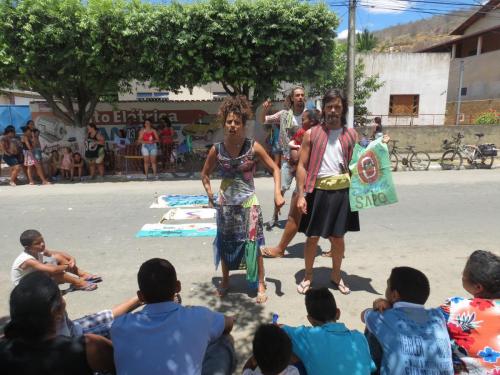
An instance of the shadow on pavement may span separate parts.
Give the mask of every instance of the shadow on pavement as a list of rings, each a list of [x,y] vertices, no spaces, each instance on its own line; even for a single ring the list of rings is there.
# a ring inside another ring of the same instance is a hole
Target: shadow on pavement
[[[257,304],[255,300],[256,294],[256,290],[250,290],[244,274],[236,274],[230,276],[230,288],[228,294],[223,298],[219,298],[216,294],[216,289],[214,285],[218,285],[221,278],[217,277],[212,278],[212,282],[200,283],[195,284],[189,294],[200,300],[200,305],[204,306],[229,316],[235,316],[236,320],[232,334],[235,340],[235,347],[238,364],[238,370],[251,355],[253,335],[258,326],[262,323],[267,322],[271,322],[272,318],[269,314],[264,313],[264,306]]]
[[[349,274],[343,271],[341,271],[342,278],[347,285],[348,285],[352,292],[361,291],[365,291],[372,294],[381,295],[371,284],[372,279],[363,277],[355,274]],[[330,289],[336,290],[336,288],[330,281],[331,268],[323,267],[314,268],[313,284],[311,285],[314,287],[326,287]],[[302,269],[295,274],[295,278],[297,286],[303,279],[306,271]]]

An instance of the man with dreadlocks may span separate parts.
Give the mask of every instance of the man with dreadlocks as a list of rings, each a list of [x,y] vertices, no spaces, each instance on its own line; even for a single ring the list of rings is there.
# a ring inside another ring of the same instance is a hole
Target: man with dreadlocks
[[[303,87],[295,86],[291,91],[285,100],[284,109],[272,115],[268,116],[267,114],[272,105],[270,100],[264,101],[259,120],[261,124],[279,124],[279,150],[282,154],[281,177],[281,191],[282,195],[289,190],[294,177],[293,169],[290,164],[290,148],[289,144],[295,134],[302,126],[302,114],[305,108],[305,92]],[[278,219],[279,209],[275,207],[273,218],[268,224],[268,230],[277,224]]]

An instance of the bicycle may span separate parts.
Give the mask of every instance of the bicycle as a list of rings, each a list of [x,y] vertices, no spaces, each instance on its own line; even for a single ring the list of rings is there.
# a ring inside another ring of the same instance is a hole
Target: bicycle
[[[175,161],[175,169],[172,173],[173,177],[182,178],[191,177],[196,172],[201,171],[210,149],[213,145],[207,145],[203,148],[193,148],[190,137],[188,139],[182,142],[173,153],[173,157]]]
[[[392,144],[392,148],[390,152],[390,156],[391,166],[392,171],[397,171],[400,157],[403,165],[410,168],[411,170],[418,171],[428,170],[430,165],[431,160],[429,155],[427,152],[419,151],[415,151],[415,146],[409,144],[406,148],[408,154],[405,156],[399,152],[399,148],[395,145],[399,140],[391,140]]]
[[[460,169],[463,163],[463,159],[465,158],[470,167],[481,168],[490,169],[498,150],[494,144],[479,144],[480,139],[485,135],[482,133],[476,133],[477,141],[475,145],[463,145],[461,140],[465,137],[460,131],[457,136],[453,137],[451,142],[446,139],[443,142],[442,146],[445,150],[441,158],[441,166],[443,170]]]

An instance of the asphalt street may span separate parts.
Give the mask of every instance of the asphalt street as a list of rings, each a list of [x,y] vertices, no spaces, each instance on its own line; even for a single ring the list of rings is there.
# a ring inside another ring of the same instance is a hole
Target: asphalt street
[[[0,316],[8,314],[8,297],[11,290],[10,271],[12,262],[22,250],[18,236],[26,229],[39,229],[44,236],[48,248],[63,250],[75,256],[80,267],[103,276],[104,281],[95,292],[74,292],[66,294],[67,308],[70,316],[74,318],[112,306],[135,294],[137,287],[136,274],[141,263],[151,257],[162,257],[170,260],[175,266],[182,284],[183,304],[204,305],[238,317],[234,333],[241,359],[249,354],[253,330],[259,322],[271,322],[272,313],[279,313],[279,323],[295,325],[307,324],[304,297],[296,293],[296,286],[303,276],[303,234],[297,235],[284,258],[265,260],[269,300],[265,306],[255,305],[255,294],[247,291],[243,272],[236,272],[231,278],[232,287],[227,298],[220,301],[214,294],[214,286],[220,279],[220,271],[214,270],[211,238],[134,238],[135,234],[144,223],[157,223],[166,210],[148,208],[156,194],[203,194],[202,182],[194,180],[83,183],[36,186],[0,187],[1,214],[0,219]],[[371,306],[373,299],[383,296],[391,267],[404,265],[415,267],[427,274],[431,283],[431,294],[427,306],[437,306],[448,297],[467,294],[461,287],[461,273],[467,257],[474,249],[486,249],[500,253],[500,169],[482,170],[399,172],[394,174],[399,200],[397,204],[360,212],[361,232],[346,235],[346,256],[343,266],[345,280],[353,291],[348,297],[334,291],[343,321],[351,328],[364,329],[359,318],[361,310]],[[273,185],[271,177],[256,178],[257,191],[266,220],[272,215]],[[327,286],[331,259],[318,257],[315,264],[314,286]],[[279,241],[283,229],[276,229],[266,233],[266,244],[273,245]],[[329,241],[320,240],[321,249],[328,250]]]

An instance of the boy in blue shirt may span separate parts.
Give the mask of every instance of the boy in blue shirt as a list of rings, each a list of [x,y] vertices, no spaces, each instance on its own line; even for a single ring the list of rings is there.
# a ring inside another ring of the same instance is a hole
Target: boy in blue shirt
[[[337,307],[333,294],[326,288],[319,288],[306,291],[305,300],[308,319],[312,327],[301,326],[297,327],[284,326],[282,327],[292,340],[293,352],[303,363],[308,375],[354,375],[369,374],[375,368],[370,356],[368,344],[363,334],[355,330],[348,330],[343,323],[336,323],[340,316],[340,311]]]
[[[373,302],[373,309],[366,309],[362,314],[361,319],[366,325],[368,339],[372,356],[377,364],[381,361],[380,374],[385,375],[404,375],[411,374],[420,375],[429,374],[452,375],[453,371],[450,341],[448,335],[445,321],[439,309],[425,309],[424,305],[430,295],[430,288],[428,278],[421,272],[411,267],[398,267],[393,269],[387,282],[386,299],[378,299]]]

